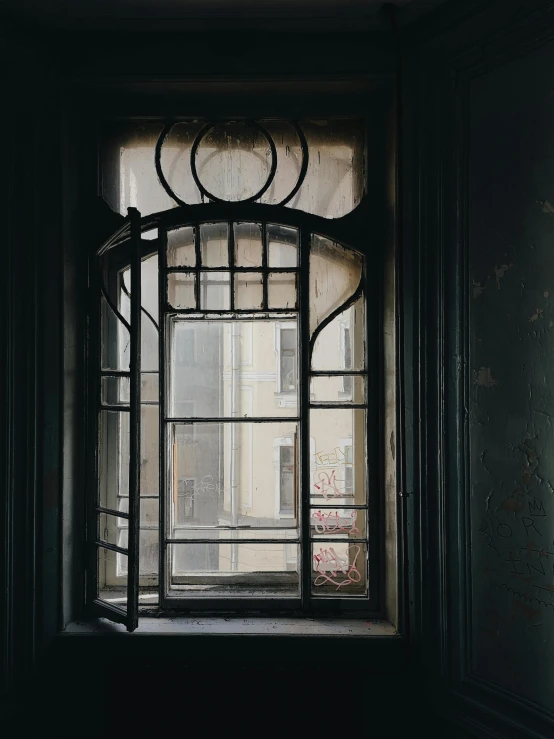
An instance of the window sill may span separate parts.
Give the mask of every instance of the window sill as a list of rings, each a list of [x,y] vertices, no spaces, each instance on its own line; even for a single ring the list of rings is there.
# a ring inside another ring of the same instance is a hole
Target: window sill
[[[380,620],[279,618],[261,617],[195,617],[178,616],[158,618],[144,617],[140,619],[138,628],[129,635],[124,625],[114,623],[102,618],[88,618],[69,623],[58,636],[116,634],[121,634],[129,637],[150,635],[155,636],[174,634],[185,636],[211,635],[224,636],[269,636],[340,637],[401,638],[395,628],[386,621]]]

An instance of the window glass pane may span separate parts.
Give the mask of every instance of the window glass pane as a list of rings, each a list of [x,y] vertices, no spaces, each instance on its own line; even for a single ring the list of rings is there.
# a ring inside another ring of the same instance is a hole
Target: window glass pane
[[[170,273],[167,278],[168,284],[168,301],[171,306],[178,309],[190,309],[196,307],[196,300],[195,289],[196,277],[194,273],[188,273]]]
[[[235,308],[240,310],[245,309],[261,309],[263,302],[263,282],[261,273],[244,272],[242,273],[235,273],[234,278],[235,304]]]
[[[295,348],[284,351],[285,359],[279,358],[279,322],[270,320],[244,321],[188,320],[174,318],[170,321],[168,334],[169,392],[169,415],[177,418],[192,417],[204,418],[219,417],[283,417],[297,414],[297,365]],[[279,374],[286,383],[288,395],[285,404],[280,396],[285,389],[279,385]],[[291,333],[296,334],[295,322],[290,321]]]
[[[237,122],[217,124],[204,136],[196,154],[196,163],[198,178],[207,191],[219,199],[232,202],[240,201],[253,197],[264,185],[270,173],[271,167],[271,150],[268,142],[261,132],[247,122]]]
[[[140,509],[140,517],[141,527],[157,526],[159,518],[159,500],[157,496],[152,497],[141,494]],[[129,507],[129,498],[120,498],[119,511],[128,513]],[[127,527],[127,521],[122,518],[118,525]]]
[[[118,377],[108,377],[101,377],[101,401],[103,405],[123,405],[128,407],[130,402],[130,378]]]
[[[118,500],[129,495],[128,477],[129,455],[129,428],[130,414],[126,412],[106,411],[102,410],[99,415],[99,445],[98,462],[99,484],[99,502],[101,507],[118,510]]]
[[[202,310],[228,310],[230,307],[230,272],[200,272],[200,306]]]
[[[366,343],[364,297],[362,297],[350,307],[338,315],[319,332],[314,343],[311,361],[312,369],[318,371],[330,370],[334,371],[347,369],[364,370],[366,360],[365,351]],[[349,328],[349,355],[345,350],[345,327]],[[350,367],[345,366],[350,363]]]
[[[140,528],[139,556],[139,585],[157,585],[159,566],[158,554],[159,536],[157,529],[151,528]],[[124,520],[124,524],[119,531],[119,546],[123,548],[128,548],[128,522]],[[123,572],[127,574],[125,561],[123,564]]]
[[[292,207],[328,218],[338,218],[352,211],[360,201],[364,192],[364,120],[328,120],[301,121],[300,124],[306,137],[310,153],[308,169],[305,181],[298,194],[289,204]]]
[[[101,547],[97,547],[97,553],[98,575],[98,598],[114,606],[122,609],[126,611],[127,607],[127,586],[128,556]]]
[[[296,308],[296,273],[283,273],[273,272],[268,275],[268,305],[269,309],[280,309],[285,308],[292,309]]]
[[[360,119],[299,121],[309,147],[309,163],[304,183],[286,206],[329,218],[338,218],[354,209],[362,198],[365,187],[364,156],[364,121]],[[115,212],[126,215],[128,206],[136,207],[145,215],[175,207],[177,202],[165,192],[157,175],[154,162],[155,145],[165,123],[159,121],[136,120],[125,122],[111,122],[104,127],[100,154],[103,196]],[[199,179],[210,193],[225,200],[234,201],[253,196],[265,183],[271,168],[271,152],[265,137],[246,123],[219,125],[200,141],[195,160]],[[163,175],[177,197],[189,204],[205,202],[193,179],[190,163],[192,144],[206,121],[179,121],[169,132],[161,149],[160,160]],[[299,137],[287,120],[263,120],[262,124],[273,138],[277,155],[277,166],[273,182],[260,199],[262,203],[279,203],[291,193],[296,184],[302,165],[302,152]]]
[[[235,265],[239,267],[256,267],[262,265],[262,242],[260,225],[255,223],[236,223],[234,226],[235,248]]]
[[[141,402],[159,402],[159,376],[157,372],[152,371],[144,372],[141,373]]]
[[[312,505],[333,505],[345,507],[351,504],[362,505],[366,503],[366,411],[359,409],[324,409],[318,410],[310,409],[310,431],[312,452],[310,475],[311,480],[310,495]]]
[[[312,538],[327,538],[331,537],[336,539],[363,538],[367,538],[367,514],[365,509],[325,508],[312,508],[310,515],[310,533]]]
[[[338,403],[345,403],[362,404],[366,402],[366,380],[364,376],[354,375],[339,375],[335,376],[319,376],[311,378],[310,396],[311,402]]]
[[[159,416],[157,405],[143,405],[141,407],[141,447],[140,470],[141,479],[140,484],[141,496],[158,496],[159,492]]]
[[[182,228],[168,231],[167,236],[167,267],[196,267],[195,232],[194,227],[190,226]]]
[[[202,266],[211,268],[218,267],[227,267],[229,263],[228,244],[228,223],[212,223],[210,224],[202,224],[200,227],[200,241]]]
[[[283,444],[294,445],[298,426],[292,422],[236,423],[213,423],[170,424],[168,441],[170,454],[168,485],[169,506],[173,525],[173,538],[181,538],[179,527],[196,526],[252,526],[260,528],[289,527],[295,519],[280,517],[281,466],[280,448]]]
[[[268,263],[270,267],[293,268],[297,266],[298,240],[298,229],[268,223],[267,228],[268,254]]]
[[[130,336],[129,332],[113,311],[104,297],[102,295],[101,300],[101,369],[106,370],[129,371],[130,349]]]
[[[319,596],[353,597],[366,595],[368,591],[367,543],[350,543],[339,541],[326,541],[312,545],[312,595]]]
[[[313,234],[310,254],[310,332],[312,333],[318,325],[349,299],[354,293],[360,282],[362,274],[362,256],[352,250],[348,250],[321,236]]]
[[[158,258],[156,254],[143,260],[141,264],[141,369],[146,370],[158,370],[158,346],[159,334],[157,329],[159,308],[158,301]],[[126,310],[130,309],[131,284],[130,277],[130,268],[121,271],[122,285],[122,291],[121,298],[125,303]]]
[[[107,514],[102,513],[97,515],[98,528],[97,533],[97,540],[106,543],[126,548],[127,544],[121,545],[119,535],[123,521],[121,518]],[[127,521],[125,521],[125,526],[127,525]]]
[[[295,446],[280,446],[280,512],[293,514],[296,508],[297,488],[296,479],[297,481],[296,469],[295,450]]]
[[[183,596],[190,598],[231,597],[299,597],[299,546],[294,543],[220,543],[212,542],[205,544],[169,544],[170,572],[170,586],[169,595],[174,597]]]

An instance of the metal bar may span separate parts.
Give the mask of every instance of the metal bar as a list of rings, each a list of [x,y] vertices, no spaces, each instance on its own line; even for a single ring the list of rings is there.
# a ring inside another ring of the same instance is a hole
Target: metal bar
[[[130,517],[128,513],[114,510],[113,509],[97,506],[95,509],[96,512],[123,518],[128,520]]]
[[[131,372],[117,371],[105,370],[101,370],[100,374],[102,378],[106,377],[125,378],[131,378]]]
[[[237,269],[235,266],[235,249],[234,226],[233,222],[228,222],[228,260],[231,277],[230,302],[230,307],[233,312],[235,308],[235,298],[234,281],[233,277],[234,273]]]
[[[301,417],[244,417],[239,417],[202,418],[194,417],[187,418],[177,417],[164,417],[162,422],[167,423],[191,424],[194,423],[245,423],[294,422],[299,422]]]
[[[331,509],[335,510],[339,509],[350,510],[368,510],[368,504],[352,504],[348,503],[328,504],[311,503],[310,508],[314,510],[327,509]]]
[[[243,314],[247,314],[250,316],[256,316],[250,320],[261,320],[261,316],[266,312],[271,318],[271,314],[276,314],[282,317],[282,314],[290,315],[293,319],[297,315],[298,311],[288,308],[273,308],[270,310],[264,309],[258,313],[254,310],[249,308],[229,310],[205,309],[194,308],[184,309],[176,308],[168,303],[164,307],[165,312],[171,313],[176,315],[201,314],[197,319],[202,320],[202,314],[209,314],[211,317],[220,315],[223,316],[231,316]],[[212,284],[225,285],[225,283],[216,281]],[[217,320],[215,317],[210,320]]]
[[[129,550],[109,543],[97,540],[95,543],[96,546],[102,548],[122,554],[128,556],[129,554]]]
[[[313,348],[316,340],[321,331],[335,319],[340,314],[346,310],[356,302],[363,294],[364,281],[363,266],[362,268],[362,275],[360,278],[359,284],[354,292],[344,303],[339,306],[320,323],[318,325],[314,330],[310,338],[310,347]]]
[[[128,575],[128,630],[133,631],[138,625],[138,600],[140,529],[140,485],[141,467],[140,463],[141,441],[141,323],[142,316],[141,301],[141,219],[139,211],[133,207],[128,209],[131,227],[131,242],[132,250],[130,270],[130,278],[132,290],[130,312],[131,322],[130,361],[130,398],[129,483],[129,529],[128,544],[129,552]]]
[[[310,543],[326,543],[324,544],[333,543],[343,543],[348,542],[348,544],[353,543],[359,543],[368,544],[367,538],[354,537],[350,537],[346,532],[343,538],[338,537],[336,534],[328,536],[324,534],[318,535],[317,537],[311,536],[310,539]]]
[[[368,371],[364,370],[360,370],[356,371],[352,370],[333,370],[321,371],[311,370],[310,375],[314,377],[325,376],[323,377],[342,376],[366,376]]]
[[[181,267],[167,267],[167,274],[180,273],[184,273],[213,272],[217,273],[224,272],[251,273],[262,273],[266,274],[275,271],[281,273],[289,273],[293,274],[299,271],[298,267],[271,267],[262,265],[257,267],[244,267],[240,266],[226,267],[208,267],[204,266],[198,267],[187,266]],[[216,284],[226,284],[221,281]],[[233,233],[234,238],[234,232],[230,230],[229,234]],[[228,250],[230,253],[230,246]]]
[[[130,412],[131,409],[130,406],[116,405],[112,405],[101,403],[100,406],[100,410],[111,411],[115,411]]]
[[[366,193],[355,210],[339,219],[331,219],[282,206],[259,203],[232,202],[226,203],[203,203],[174,208],[145,216],[142,225],[143,231],[154,227],[172,229],[203,222],[208,223],[225,221],[244,222],[267,222],[288,227],[299,227],[313,233],[320,233],[335,242],[362,253],[367,250],[367,226],[369,222],[371,199]],[[97,255],[109,250],[129,240],[126,233],[123,229],[118,238],[112,238],[108,247],[101,247]]]
[[[309,371],[311,360],[310,327],[309,322],[309,259],[311,236],[309,231],[300,228],[299,246],[299,264],[301,268],[300,276],[299,297],[300,318],[299,323],[299,345],[300,355],[299,370],[300,392],[300,429],[301,509],[300,513],[301,533],[301,597],[304,612],[309,609],[311,597],[311,552],[309,544],[310,534],[310,435],[309,416],[310,394]]]
[[[159,327],[158,324],[150,313],[143,307],[141,307],[142,312],[147,316],[153,325],[156,331],[159,331]],[[129,291],[125,285],[124,280],[121,280],[121,287],[123,291],[131,301],[132,297]]]
[[[174,530],[195,531],[276,531],[296,531],[297,527],[296,526],[282,527],[265,527],[245,525],[230,526],[222,525],[216,525],[212,526],[206,525],[180,525],[174,524],[173,528]]]
[[[290,202],[300,189],[303,184],[307,172],[309,161],[309,149],[305,135],[297,121],[293,121],[289,121],[291,126],[295,131],[299,139],[302,153],[302,162],[298,178],[296,184],[287,197],[278,203],[278,205],[282,206]]]
[[[315,402],[312,401],[310,404],[310,409],[367,409],[367,404],[352,403],[348,404],[349,403]]]
[[[164,228],[159,230],[158,274],[159,304],[159,321],[160,327],[158,352],[159,386],[159,412],[160,418],[165,417],[165,382],[166,378],[165,355],[165,348],[167,329],[167,323],[164,306],[167,302],[167,232]],[[166,527],[166,459],[167,455],[166,426],[160,419],[159,428],[159,514],[160,542],[158,550],[158,587],[159,603],[163,603],[165,591],[166,565],[165,531]]]
[[[186,539],[180,538],[178,539],[166,539],[165,544],[221,544],[300,544],[300,539],[244,539],[218,538],[208,538]]]
[[[267,232],[267,224],[263,223],[261,228],[262,234],[262,267],[261,271],[263,272],[263,289],[262,308],[267,310],[268,302],[268,255]]]
[[[194,228],[195,250],[195,258],[196,266],[194,271],[196,275],[195,278],[195,297],[196,309],[200,311],[200,277],[199,273],[201,266],[201,255],[200,232],[200,224],[195,224]],[[167,265],[167,257],[165,263],[166,283],[167,281],[167,276],[169,272]]]
[[[130,332],[130,325],[117,308],[109,296],[109,294],[104,284],[102,275],[100,275],[100,279],[101,291],[104,298],[118,320],[124,325],[126,329]]]

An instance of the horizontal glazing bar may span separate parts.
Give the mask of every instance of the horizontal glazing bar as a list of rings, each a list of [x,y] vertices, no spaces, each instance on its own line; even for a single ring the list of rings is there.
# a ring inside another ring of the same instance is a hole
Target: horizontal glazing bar
[[[124,555],[128,555],[128,549],[120,547],[106,542],[96,541],[95,543],[97,547],[105,549],[119,553]]]
[[[267,531],[268,527],[253,526],[247,525],[229,526],[223,525],[209,526],[193,525],[179,526],[175,525],[174,530],[183,530],[200,531],[204,530],[215,531],[221,530],[224,531]],[[277,530],[281,531],[296,530],[298,526],[293,526],[283,527],[279,526]]]
[[[179,311],[172,308],[166,312],[170,317],[182,315],[186,316],[186,321],[194,320],[206,322],[225,320],[248,321],[260,321],[287,318],[291,320],[296,320],[297,314],[288,310],[284,313],[279,313],[275,314],[271,311],[253,312],[247,309],[244,313],[232,311],[225,313],[217,313],[212,310],[201,313],[194,311],[190,313]]]
[[[185,266],[181,267],[167,267],[166,274],[177,273],[215,272],[219,273],[223,272],[232,273],[246,273],[250,272],[257,273],[269,273],[273,272],[286,273],[295,273],[299,271],[297,267],[271,267],[269,268],[261,266],[255,267],[238,267],[228,268],[223,266],[217,267],[207,267],[203,266],[199,268],[191,266]]]
[[[186,315],[188,318],[197,316],[192,314],[200,314],[197,318],[201,318],[204,314],[208,314],[214,318],[219,317],[247,315],[255,318],[266,317],[271,318],[273,313],[280,316],[287,315],[296,316],[296,311],[290,308],[273,308],[269,311],[255,311],[251,308],[222,310],[217,310],[212,308],[208,308],[203,310],[195,308],[181,309],[175,308],[166,302],[165,313],[173,315]]]
[[[121,371],[101,370],[100,374],[102,378],[103,377],[115,377],[130,378],[130,372]]]
[[[368,544],[369,542],[367,538],[361,537],[351,537],[346,534],[343,538],[341,538],[335,535],[334,537],[329,536],[321,537],[311,537],[310,540],[311,543],[321,545],[322,547],[334,543],[342,543],[340,544],[349,543],[347,544],[356,543],[361,543]]]
[[[365,409],[368,407],[367,404],[342,403],[338,402],[310,402],[310,408],[321,409]]]
[[[129,406],[101,404],[100,406],[100,410],[110,411],[125,412],[130,412],[130,408]]]
[[[124,512],[118,511],[108,508],[100,507],[96,507],[95,510],[97,513],[101,513],[110,515],[118,517],[125,519],[129,519],[129,514]]]
[[[234,544],[254,544],[258,545],[271,544],[287,545],[294,544],[301,544],[300,539],[297,538],[293,539],[242,539],[216,539],[210,538],[202,539],[198,538],[192,539],[183,539],[166,539],[165,544]]]
[[[346,509],[368,510],[368,505],[356,504],[345,503],[327,504],[321,504],[311,502],[310,508],[314,510],[323,509],[335,509],[339,508],[341,509],[348,508]],[[340,500],[347,500],[347,496],[342,496]],[[312,498],[313,501],[313,495]]]
[[[176,417],[166,417],[163,419],[165,423],[188,424],[197,423],[278,423],[291,423],[301,420],[297,417],[282,416],[282,417],[251,417],[216,417],[204,418],[192,417],[188,418]]]
[[[359,375],[363,376],[367,375],[367,370],[311,370],[309,374],[312,376],[326,376],[330,377],[335,376],[352,376]]]

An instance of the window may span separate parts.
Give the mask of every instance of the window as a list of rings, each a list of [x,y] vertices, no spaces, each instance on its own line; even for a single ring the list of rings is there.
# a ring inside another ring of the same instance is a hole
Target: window
[[[280,386],[281,392],[295,392],[297,387],[297,351],[296,328],[282,328],[280,335]]]
[[[161,189],[178,205],[149,216],[153,204],[147,200],[144,214],[132,207],[122,227],[97,252],[93,290],[98,307],[91,351],[99,392],[90,419],[99,440],[95,465],[97,484],[91,504],[90,565],[94,574],[89,598],[99,610],[134,627],[141,602],[151,605],[154,592],[162,609],[287,609],[306,612],[359,610],[370,612],[376,596],[370,587],[370,561],[379,544],[369,536],[368,511],[375,482],[369,479],[369,462],[377,452],[369,447],[368,332],[377,316],[367,316],[364,236],[343,228],[340,216],[357,206],[363,190],[362,131],[355,122],[325,122],[316,125],[330,130],[313,165],[309,165],[308,135],[317,138],[313,124],[232,122],[201,127],[187,139],[188,122],[183,122],[180,138],[174,139],[174,124],[163,127],[153,154]],[[122,147],[121,185],[134,172],[134,195],[140,201],[145,156]],[[167,176],[183,166],[182,151],[190,157],[190,181],[208,202],[191,204],[192,189],[176,193]],[[275,140],[269,128],[293,131]],[[335,166],[343,173],[336,181],[329,175]],[[313,216],[296,208],[301,200]],[[164,170],[169,147],[172,165]],[[306,189],[320,187],[319,197]],[[121,187],[123,202],[130,191]]]

